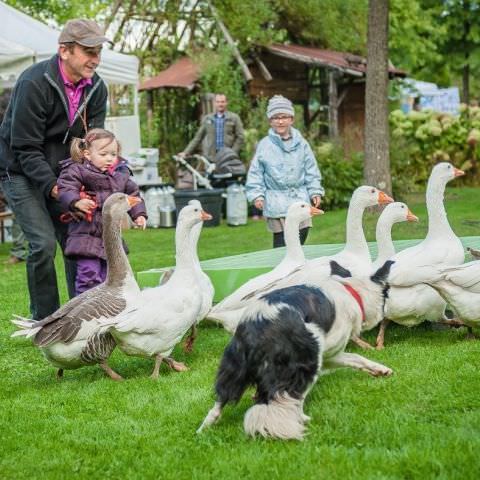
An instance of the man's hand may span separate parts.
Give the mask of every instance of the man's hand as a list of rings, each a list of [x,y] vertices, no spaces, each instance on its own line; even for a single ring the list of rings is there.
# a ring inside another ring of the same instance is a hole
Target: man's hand
[[[312,203],[314,207],[319,208],[321,204],[321,197],[318,195],[316,195],[312,197]]]
[[[140,216],[136,218],[134,222],[135,228],[140,228],[144,230],[145,230],[147,223],[146,219],[144,216]]]
[[[262,210],[263,210],[264,204],[264,200],[261,196],[254,201],[254,205],[257,209]]]
[[[55,199],[57,199],[58,195],[58,187],[59,186],[55,185],[50,192],[50,196]]]

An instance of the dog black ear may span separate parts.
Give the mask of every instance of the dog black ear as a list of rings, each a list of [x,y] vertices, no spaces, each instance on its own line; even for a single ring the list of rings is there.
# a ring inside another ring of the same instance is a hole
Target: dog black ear
[[[331,275],[335,275],[343,278],[347,278],[352,276],[350,271],[346,269],[333,260],[330,260],[330,263]]]
[[[396,261],[391,260],[387,260],[370,278],[372,282],[376,283],[380,285],[385,285],[392,266],[395,262]]]

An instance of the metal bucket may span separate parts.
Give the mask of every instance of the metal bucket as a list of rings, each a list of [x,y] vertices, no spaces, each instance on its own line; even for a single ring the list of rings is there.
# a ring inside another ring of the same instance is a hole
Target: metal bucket
[[[162,228],[170,228],[175,227],[176,221],[176,214],[175,210],[168,210],[160,209],[159,214],[160,218],[159,225]]]

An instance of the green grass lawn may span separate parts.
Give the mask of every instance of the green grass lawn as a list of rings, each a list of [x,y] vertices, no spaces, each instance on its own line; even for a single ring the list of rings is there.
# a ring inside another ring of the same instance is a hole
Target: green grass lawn
[[[163,365],[159,381],[149,379],[153,361],[126,357],[115,351],[110,363],[127,381],[118,383],[108,380],[98,366],[67,372],[62,382],[55,379],[55,371],[27,339],[9,339],[14,329],[9,321],[13,313],[29,314],[24,264],[5,266],[9,245],[0,245],[0,285],[1,289],[0,342],[0,479],[35,478],[115,478],[228,479],[251,478],[316,479],[480,479],[480,342],[464,341],[464,330],[438,331],[421,326],[412,330],[393,326],[387,332],[385,351],[365,353],[367,357],[388,365],[396,373],[390,378],[376,379],[352,370],[340,370],[319,379],[305,403],[305,412],[312,417],[307,436],[303,443],[246,439],[242,427],[243,415],[252,402],[248,392],[238,406],[226,408],[219,424],[197,436],[195,431],[214,402],[213,387],[217,364],[229,337],[222,329],[207,323],[202,327],[193,354],[187,355],[177,346],[174,357],[189,364],[190,370],[184,373],[171,372]],[[263,222],[249,222],[248,226],[205,228],[199,246],[200,259],[205,259],[270,248],[271,238]],[[173,230],[150,230],[145,232],[129,231],[125,235],[131,249],[130,260],[135,271],[174,264]],[[450,189],[447,194],[447,208],[452,226],[459,236],[480,235],[480,197],[477,189]],[[307,244],[343,242],[346,211],[334,211],[316,219]],[[421,195],[410,199],[409,206],[421,220],[419,224],[402,224],[394,227],[394,239],[421,238],[426,234],[426,212]],[[373,239],[376,215],[367,213],[365,222],[368,241]],[[375,331],[364,336],[372,342]],[[64,280],[61,276],[63,300],[65,296]]]

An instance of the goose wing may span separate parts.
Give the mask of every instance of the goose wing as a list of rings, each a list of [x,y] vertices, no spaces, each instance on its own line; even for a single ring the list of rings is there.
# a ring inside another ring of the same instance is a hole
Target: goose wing
[[[480,261],[474,261],[465,264],[453,267],[448,267],[443,270],[444,278],[454,284],[473,293],[480,293]]]
[[[80,330],[83,323],[104,318],[108,318],[117,315],[125,309],[126,302],[119,290],[101,284],[93,289],[89,290],[74,298],[61,307],[55,312],[41,321],[35,323],[35,327],[41,327],[34,339],[34,343],[40,347],[44,347],[54,342],[60,341],[66,343],[72,342]]]

